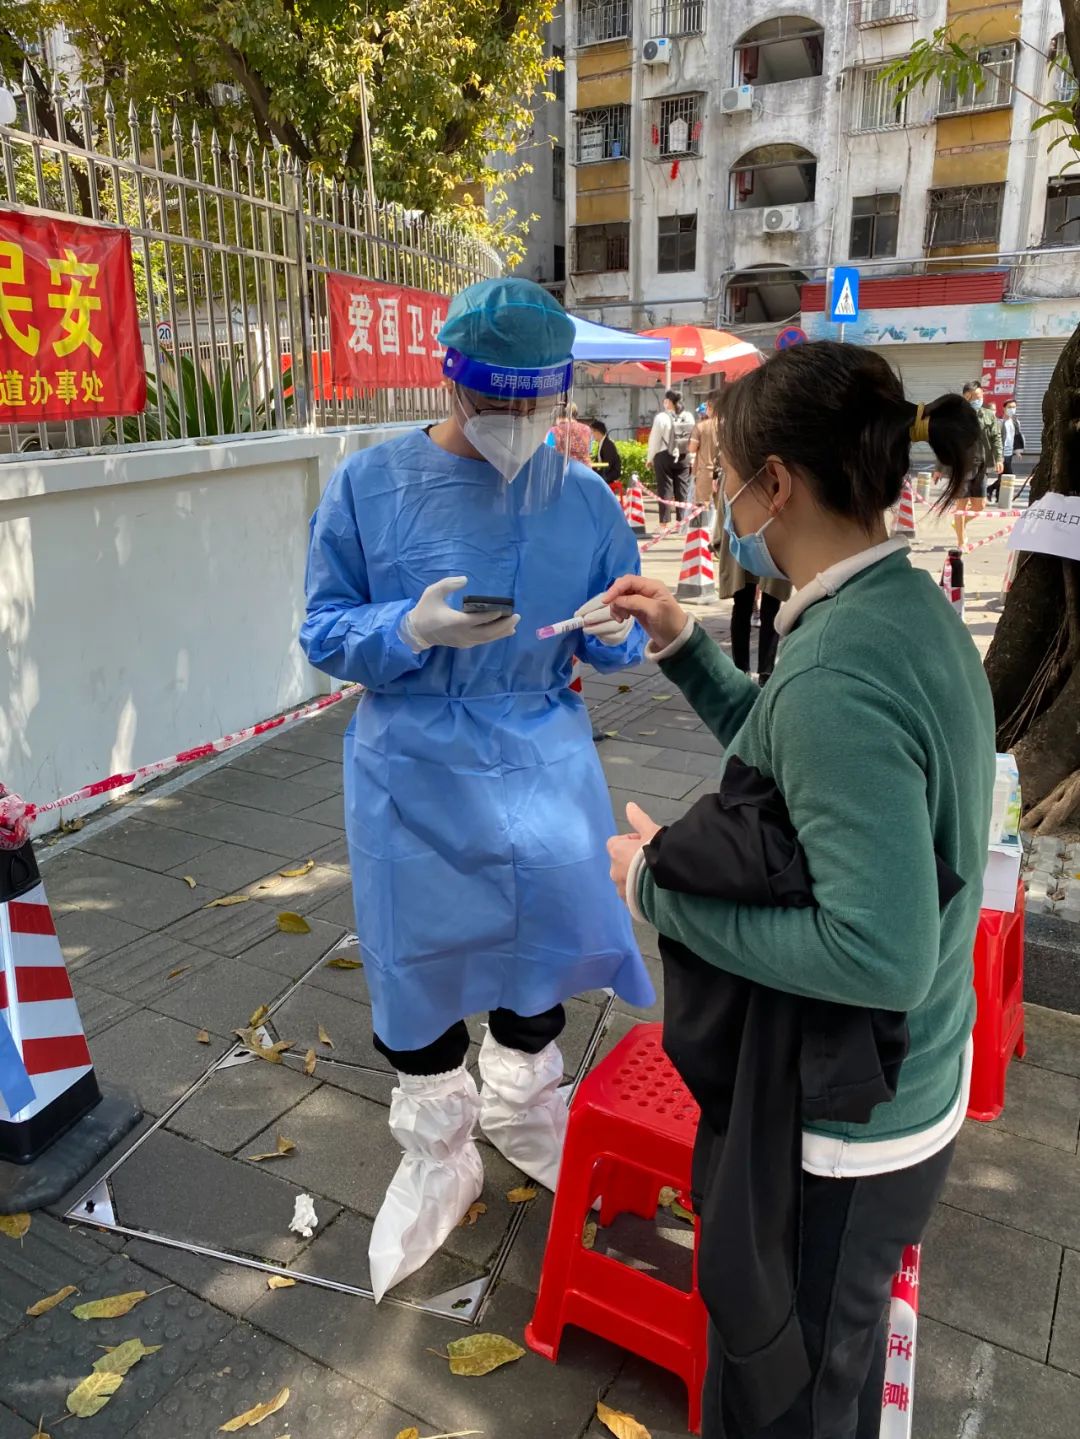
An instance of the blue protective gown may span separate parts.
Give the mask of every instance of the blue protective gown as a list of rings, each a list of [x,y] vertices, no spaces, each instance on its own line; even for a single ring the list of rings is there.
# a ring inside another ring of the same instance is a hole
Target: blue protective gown
[[[524,487],[507,486],[488,462],[452,456],[419,429],[352,456],[334,475],[312,521],[301,644],[313,666],[366,687],[344,739],[346,822],[359,938],[372,1000],[375,1033],[391,1048],[409,1051],[431,1043],[459,1019],[501,1006],[531,1016],[585,990],[610,986],[629,1004],[648,1007],[655,998],[625,907],[610,881],[606,841],[616,828],[585,705],[568,688],[574,655],[607,672],[638,662],[644,649],[639,627],[617,648],[578,633],[539,642],[536,628],[568,616],[622,574],[640,571],[637,544],[606,484],[584,466],[571,463],[559,500],[535,513],[523,512]],[[399,635],[402,620],[428,585],[451,575],[468,575],[467,593],[513,597],[522,622],[512,639],[464,650],[438,646],[415,654]],[[564,463],[552,450],[541,450],[551,464]]]

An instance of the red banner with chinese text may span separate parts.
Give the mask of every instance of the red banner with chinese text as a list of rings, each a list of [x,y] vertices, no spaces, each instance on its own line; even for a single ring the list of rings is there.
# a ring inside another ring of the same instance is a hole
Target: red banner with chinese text
[[[438,388],[441,384],[444,351],[437,338],[446,316],[449,299],[433,293],[335,273],[327,275],[330,327],[331,382],[336,389]]]
[[[146,379],[133,279],[130,236],[127,230],[4,209],[0,213],[0,423],[21,423],[136,414],[146,407]]]

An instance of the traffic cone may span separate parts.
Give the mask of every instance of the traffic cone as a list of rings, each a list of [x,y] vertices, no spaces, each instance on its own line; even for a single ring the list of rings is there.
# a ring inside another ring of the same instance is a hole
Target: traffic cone
[[[950,603],[962,619],[964,618],[964,576],[963,553],[958,549],[950,549],[944,564],[940,585]]]
[[[904,480],[898,508],[892,532],[893,537],[908,535],[912,540],[916,538],[917,534],[914,504],[914,494],[910,476]]]
[[[714,598],[715,576],[710,538],[713,519],[712,508],[691,521],[688,531],[676,593],[677,600],[701,600]]]
[[[635,477],[631,482],[629,489],[624,495],[624,510],[634,536],[646,537],[647,533],[643,492],[639,480]]]
[[[55,1200],[83,1176],[142,1115],[138,1105],[124,1097],[102,1098],[69,977],[30,841],[15,849],[0,849],[0,1213],[35,1208]]]

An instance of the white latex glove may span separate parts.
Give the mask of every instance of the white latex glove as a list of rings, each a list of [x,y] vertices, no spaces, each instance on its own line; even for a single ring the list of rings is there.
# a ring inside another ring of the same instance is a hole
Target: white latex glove
[[[435,646],[465,649],[508,638],[514,634],[520,619],[519,615],[493,618],[491,614],[467,614],[449,605],[446,596],[465,588],[469,582],[466,576],[444,578],[425,589],[414,609],[405,616],[402,627],[405,641],[417,652]]]
[[[584,616],[586,621],[584,633],[599,640],[607,646],[616,647],[624,643],[630,634],[634,621],[632,616],[620,621],[613,618],[610,608],[598,595],[574,611],[576,616]]]

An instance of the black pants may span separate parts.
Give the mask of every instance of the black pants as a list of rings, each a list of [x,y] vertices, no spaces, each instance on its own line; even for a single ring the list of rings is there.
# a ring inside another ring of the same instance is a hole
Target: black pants
[[[922,1163],[897,1172],[858,1179],[833,1179],[804,1174],[796,1310],[814,1377],[790,1409],[771,1424],[751,1434],[725,1424],[723,1397],[723,1359],[710,1332],[710,1363],[705,1387],[702,1439],[877,1439],[880,1424],[890,1288],[906,1245],[919,1242],[936,1205],[952,1159],[954,1144]]]
[[[410,1051],[392,1050],[375,1034],[373,1040],[375,1048],[401,1073],[416,1077],[429,1077],[450,1072],[464,1063],[469,1048],[469,1032],[462,1019],[449,1028],[442,1036],[423,1048]],[[532,1017],[522,1017],[508,1009],[497,1009],[489,1013],[489,1028],[494,1039],[505,1047],[531,1055],[538,1054],[561,1034],[565,1026],[565,1012],[562,1004]]]
[[[757,580],[752,580],[734,594],[731,624],[732,659],[737,668],[747,674],[751,673],[750,658],[750,644],[755,595],[757,591]],[[775,628],[775,621],[781,602],[762,591],[760,601],[760,626],[758,638],[758,660],[757,671],[760,677],[767,678],[774,668],[778,639]]]
[[[659,506],[659,522],[663,525],[683,517],[687,511],[675,509],[662,501],[672,499],[684,503],[688,500],[690,485],[690,472],[687,460],[676,458],[665,451],[654,456],[653,466],[657,492],[661,502]]]

